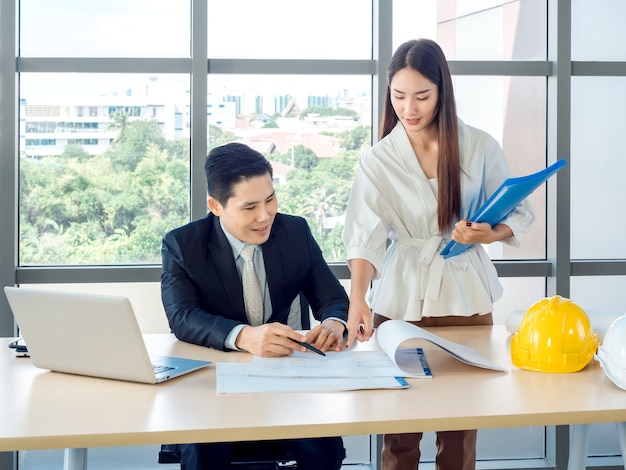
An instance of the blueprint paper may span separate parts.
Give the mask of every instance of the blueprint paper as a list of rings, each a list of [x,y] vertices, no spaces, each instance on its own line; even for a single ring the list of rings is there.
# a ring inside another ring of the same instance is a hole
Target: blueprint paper
[[[258,393],[263,392],[267,393],[284,392],[329,392],[353,390],[382,389],[401,389],[408,388],[409,384],[401,377],[288,377],[262,377],[250,375],[250,363],[216,363],[216,393],[220,394],[231,393]]]
[[[397,354],[402,343],[408,340],[415,339],[423,339],[439,347],[451,355],[458,360],[466,364],[478,367],[497,371],[508,372],[505,368],[498,365],[492,362],[480,354],[475,350],[467,346],[447,340],[409,322],[395,319],[383,322],[376,330],[375,336],[379,346],[390,354]]]
[[[255,356],[250,363],[249,375],[280,377],[322,377],[353,378],[376,377],[407,377],[430,378],[432,375],[422,348],[414,348],[393,352],[391,356],[384,350],[369,350],[365,351],[351,350],[338,352],[327,351],[325,357],[309,353],[295,352],[288,356],[272,358]]]

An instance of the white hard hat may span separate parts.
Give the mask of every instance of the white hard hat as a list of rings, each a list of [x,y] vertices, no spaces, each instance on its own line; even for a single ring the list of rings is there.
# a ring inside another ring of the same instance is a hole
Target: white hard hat
[[[606,375],[619,387],[626,390],[626,315],[623,315],[613,321],[607,330],[602,343],[595,354],[595,359],[599,361]]]

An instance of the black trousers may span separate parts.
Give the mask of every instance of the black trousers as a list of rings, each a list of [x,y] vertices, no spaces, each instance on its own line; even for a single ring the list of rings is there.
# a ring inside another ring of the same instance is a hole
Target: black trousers
[[[340,470],[342,462],[345,457],[345,451],[341,437],[325,437],[325,438],[291,439],[272,441],[264,441],[279,445],[291,459],[296,461],[298,470]],[[181,470],[230,470],[236,448],[236,443],[205,443],[201,444],[188,444],[180,445],[181,457]]]

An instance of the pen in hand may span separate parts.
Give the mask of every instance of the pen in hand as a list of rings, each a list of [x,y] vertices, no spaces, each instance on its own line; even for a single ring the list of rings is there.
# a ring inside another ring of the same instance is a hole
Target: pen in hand
[[[326,354],[320,350],[308,343],[301,341],[296,340],[292,338],[288,338],[309,350],[318,354],[322,356],[326,356]]]

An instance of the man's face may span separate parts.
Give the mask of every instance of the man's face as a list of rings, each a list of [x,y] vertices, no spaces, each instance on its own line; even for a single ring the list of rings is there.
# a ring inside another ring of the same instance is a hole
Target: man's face
[[[241,241],[246,243],[258,245],[268,240],[273,222],[278,209],[278,204],[271,177],[268,173],[261,176],[256,176],[233,185],[233,195],[224,206],[209,195],[208,202],[209,208],[215,215],[220,217],[223,226],[226,231]]]

